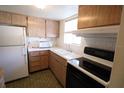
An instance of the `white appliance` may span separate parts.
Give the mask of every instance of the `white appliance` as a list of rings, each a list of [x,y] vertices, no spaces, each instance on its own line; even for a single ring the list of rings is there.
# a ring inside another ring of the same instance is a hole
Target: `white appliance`
[[[50,46],[50,45],[49,41],[40,41],[39,46],[41,48],[49,48]]]
[[[27,54],[26,38],[26,34],[25,29],[24,27],[6,26],[0,26],[0,69],[1,67],[4,71],[5,75],[5,82],[11,81],[14,80],[24,77],[28,76],[28,71]]]

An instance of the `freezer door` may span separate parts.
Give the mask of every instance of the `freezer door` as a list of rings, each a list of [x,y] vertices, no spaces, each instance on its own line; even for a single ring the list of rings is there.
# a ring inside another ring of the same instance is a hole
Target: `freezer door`
[[[24,37],[25,33],[25,28],[24,27],[20,27],[8,26],[0,26],[0,46],[8,46],[15,45],[13,46],[20,45],[24,45],[25,43],[25,35]]]
[[[23,47],[19,47],[19,46],[17,47],[0,47],[0,69],[1,67],[4,71],[5,75],[5,82],[11,81],[14,80],[24,77],[28,76],[28,67],[27,58],[27,54],[25,50],[24,52],[25,48],[26,47],[21,46]]]

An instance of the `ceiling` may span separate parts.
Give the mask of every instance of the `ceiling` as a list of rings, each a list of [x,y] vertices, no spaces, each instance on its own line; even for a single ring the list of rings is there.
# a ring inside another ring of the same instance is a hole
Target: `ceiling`
[[[45,9],[41,9],[36,7],[32,5],[0,5],[0,10],[7,11],[11,12],[18,13],[30,16],[41,17],[51,19],[57,20],[61,20],[76,14],[78,13],[78,5],[50,5],[46,6],[46,7]]]

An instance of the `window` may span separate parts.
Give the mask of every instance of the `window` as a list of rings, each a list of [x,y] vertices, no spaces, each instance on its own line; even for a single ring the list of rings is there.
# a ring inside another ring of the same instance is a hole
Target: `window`
[[[81,42],[81,37],[77,37],[77,36],[69,32],[75,31],[73,30],[77,30],[77,18],[70,20],[65,22],[65,26],[64,35],[64,43],[67,44],[80,44]]]
[[[77,30],[77,18],[66,22],[65,23],[65,32],[69,32],[75,30]]]

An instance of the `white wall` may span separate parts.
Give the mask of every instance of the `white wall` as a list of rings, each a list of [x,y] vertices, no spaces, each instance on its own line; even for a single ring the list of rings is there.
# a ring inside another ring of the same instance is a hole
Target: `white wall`
[[[119,34],[117,40],[116,50],[115,54],[114,63],[111,76],[110,80],[110,84],[109,87],[110,87],[114,88],[112,87],[119,88],[124,88],[124,5],[123,8],[121,20],[120,29]]]
[[[104,38],[106,37],[102,38],[98,38],[96,37],[90,38],[86,38],[82,37],[81,44],[80,45],[76,45],[72,44],[70,47],[72,51],[78,53],[79,54],[83,54],[83,50],[85,46],[89,46],[92,47],[105,49],[110,50],[115,50],[116,40],[116,38]],[[60,48],[68,49],[68,45],[66,44],[64,44],[64,21],[60,21],[60,35],[58,39],[57,40],[57,46],[62,47]]]

